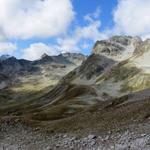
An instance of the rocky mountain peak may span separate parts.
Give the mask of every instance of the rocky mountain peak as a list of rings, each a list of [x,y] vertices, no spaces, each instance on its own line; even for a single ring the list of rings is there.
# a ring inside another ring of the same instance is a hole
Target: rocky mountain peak
[[[49,55],[45,53],[41,56],[41,59],[48,57],[49,57]]]
[[[54,56],[49,56],[48,54],[44,53],[39,60],[34,61],[40,63],[54,62],[53,57]]]
[[[97,41],[95,44],[93,49],[93,53],[98,54],[104,55],[110,58],[112,58],[118,61],[121,61],[127,59],[133,55],[134,51],[136,48],[137,47],[142,43],[142,41],[139,37],[123,36],[114,36],[110,38],[105,40]]]
[[[0,61],[3,61],[11,57],[11,56],[7,54],[5,55],[0,56]]]

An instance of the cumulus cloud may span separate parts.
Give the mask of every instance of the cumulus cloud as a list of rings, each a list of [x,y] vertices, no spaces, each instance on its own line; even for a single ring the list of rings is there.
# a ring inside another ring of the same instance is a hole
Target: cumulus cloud
[[[46,37],[56,36],[60,34],[65,32],[67,28],[70,24],[73,19],[75,14],[73,10],[73,6],[72,5],[71,0],[0,0],[0,30],[9,38],[27,39],[35,37],[39,38]]]
[[[10,42],[6,42],[0,41],[0,55],[5,54],[10,54],[11,55],[17,48],[16,44],[14,44]]]
[[[146,36],[150,35],[150,14],[149,16],[150,10],[150,1],[148,0],[119,0],[116,8],[114,11],[114,21],[115,25],[113,34],[114,33],[121,33],[131,35],[138,35],[144,37],[148,37]]]
[[[94,18],[95,19],[98,19],[100,17],[100,13],[101,13],[100,7],[97,7],[97,8],[94,13],[90,13],[84,16],[84,19],[90,22],[92,22]]]
[[[23,52],[23,58],[31,60],[39,59],[43,53],[47,53],[49,55],[56,55],[60,53],[71,52],[81,52],[82,49],[86,49],[91,48],[91,44],[89,44],[88,40],[95,42],[97,39],[101,39],[104,38],[105,35],[100,32],[99,30],[101,26],[101,23],[99,19],[98,20],[100,13],[99,7],[94,13],[88,14],[84,17],[84,21],[85,20],[87,24],[83,26],[77,26],[72,32],[72,34],[66,34],[63,36],[59,38],[57,38],[56,44],[52,46],[51,45],[47,45],[43,43],[35,43],[30,45],[29,48],[24,49]]]
[[[71,36],[67,36],[63,38],[58,38],[57,41],[57,48],[61,50],[62,53],[69,52],[80,52],[80,49],[78,45],[76,44],[78,43],[80,39],[77,38],[79,37]]]
[[[72,21],[75,17],[75,13],[73,9],[72,2],[71,0],[12,0],[0,0],[0,51],[4,53],[11,52],[16,49],[16,45],[8,41],[8,39],[16,38],[20,40],[22,39],[55,37],[56,39],[56,44],[52,46],[41,43],[33,43],[27,48],[23,50],[23,57],[27,59],[34,60],[39,58],[44,53],[51,55],[55,55],[61,52],[82,52],[82,50],[88,50],[92,48],[95,41],[103,39],[113,35],[120,34],[124,34],[136,36],[137,35],[146,38],[150,37],[150,14],[149,16],[150,0],[119,0],[117,5],[113,12],[113,18],[114,24],[112,28],[106,28],[105,30],[101,30],[102,23],[100,17],[101,11],[99,6],[95,11],[84,16],[84,24],[76,26],[73,30],[68,28]]]
[[[27,59],[28,60],[34,60],[38,59],[45,53],[49,55],[55,55],[59,54],[59,50],[58,52],[57,49],[49,45],[47,45],[43,43],[35,43],[33,44],[32,44],[27,48],[23,50],[23,58]]]
[[[105,38],[106,38],[106,34],[102,33],[100,30],[101,25],[101,21],[99,19],[100,14],[100,10],[98,7],[95,12],[90,14],[86,14],[88,15],[84,16],[84,20],[88,23],[86,25],[82,26],[77,26],[71,35],[68,35],[62,38],[59,38],[58,41],[58,48],[62,50],[64,51],[62,52],[69,52],[67,51],[74,52],[81,52],[81,50],[87,48],[85,49],[91,48],[89,42],[89,40],[93,42],[93,43],[98,40]]]

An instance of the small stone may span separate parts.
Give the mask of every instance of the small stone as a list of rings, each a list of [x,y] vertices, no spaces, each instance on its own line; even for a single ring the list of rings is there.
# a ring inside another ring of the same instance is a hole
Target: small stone
[[[70,146],[69,149],[72,150],[74,149],[74,146]]]
[[[73,137],[69,140],[73,141],[76,140],[76,137]]]
[[[60,145],[58,144],[56,144],[56,148],[60,147]]]
[[[94,135],[90,135],[89,134],[88,139],[96,139],[98,137]]]
[[[108,140],[109,138],[109,136],[106,136],[105,140]]]
[[[35,128],[34,131],[39,131],[40,129],[39,128]]]
[[[55,138],[56,139],[60,138],[60,135],[55,135],[54,139]]]
[[[53,149],[49,146],[45,149],[47,150],[51,150]]]
[[[62,137],[67,138],[67,135],[66,134]]]
[[[146,136],[146,134],[141,134],[142,137]]]
[[[97,143],[94,141],[93,141],[91,142],[91,146],[93,146]]]
[[[114,148],[113,144],[111,147],[110,145],[110,149],[114,149]]]

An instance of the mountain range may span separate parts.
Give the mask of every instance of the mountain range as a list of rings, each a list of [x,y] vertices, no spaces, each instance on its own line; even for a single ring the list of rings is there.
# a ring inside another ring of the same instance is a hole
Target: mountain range
[[[81,54],[71,53],[66,53],[55,56],[48,56],[47,54],[43,54],[40,60],[30,61],[9,56],[4,56],[0,57],[0,118],[2,122],[6,119],[12,120],[26,124],[35,128],[39,128],[48,132],[61,133],[74,133],[79,135],[91,133],[104,133],[108,132],[119,133],[124,132],[132,126],[138,133],[143,132],[136,127],[142,126],[145,136],[150,134],[150,61],[150,40],[148,39],[143,41],[140,37],[122,36],[114,36],[109,39],[98,41],[94,45],[90,56],[85,56]]]

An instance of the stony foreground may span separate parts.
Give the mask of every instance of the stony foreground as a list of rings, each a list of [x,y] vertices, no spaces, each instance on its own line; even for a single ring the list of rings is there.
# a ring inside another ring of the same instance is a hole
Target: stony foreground
[[[150,125],[149,123],[145,123],[138,125],[132,125],[128,128],[122,131],[110,132],[103,134],[89,134],[85,136],[80,136],[64,133],[66,134],[56,134],[50,135],[42,133],[37,130],[33,130],[32,128],[24,126],[20,124],[13,125],[9,125],[4,123],[0,125],[0,150],[149,150],[150,148]]]

